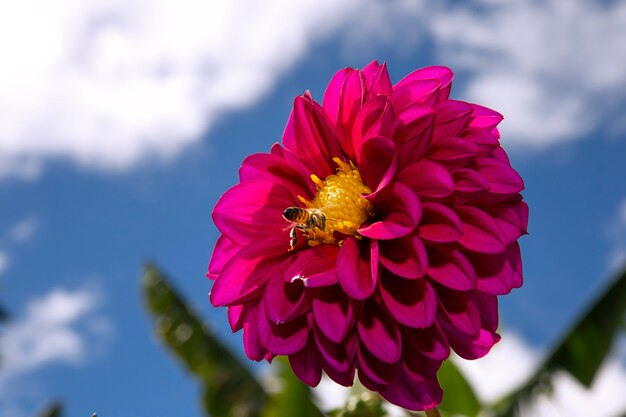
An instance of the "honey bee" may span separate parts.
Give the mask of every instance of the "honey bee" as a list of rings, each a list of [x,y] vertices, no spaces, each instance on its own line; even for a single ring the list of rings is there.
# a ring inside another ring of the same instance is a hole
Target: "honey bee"
[[[293,226],[290,232],[290,252],[297,246],[297,230],[303,232],[306,236],[311,235],[315,236],[316,234],[324,232],[326,225],[326,217],[320,209],[314,208],[288,207],[283,211],[282,215],[284,219],[292,223]]]

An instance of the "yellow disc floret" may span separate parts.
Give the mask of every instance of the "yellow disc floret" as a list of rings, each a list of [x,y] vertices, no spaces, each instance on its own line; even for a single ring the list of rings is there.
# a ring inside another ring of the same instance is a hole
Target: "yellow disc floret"
[[[301,197],[298,198],[309,208],[319,210],[325,218],[324,231],[318,228],[310,229],[305,234],[309,245],[314,246],[322,243],[341,244],[345,238],[337,238],[335,231],[342,235],[350,235],[359,237],[357,230],[373,213],[373,207],[369,201],[361,196],[372,192],[363,182],[357,168],[351,163],[349,164],[337,158],[332,159],[338,166],[336,174],[329,175],[324,181],[312,174],[311,177],[318,191],[312,201],[308,201]]]

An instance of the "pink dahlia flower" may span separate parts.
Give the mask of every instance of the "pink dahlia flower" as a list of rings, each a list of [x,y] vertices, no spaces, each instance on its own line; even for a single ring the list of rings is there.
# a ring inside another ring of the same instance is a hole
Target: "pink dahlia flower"
[[[526,232],[528,209],[519,192],[525,187],[500,145],[497,127],[503,116],[479,105],[449,99],[453,73],[446,67],[429,67],[415,71],[393,86],[385,66],[373,61],[362,70],[346,68],[334,75],[319,105],[308,92],[296,98],[281,142],[267,152],[246,157],[240,169],[240,182],[220,197],[212,216],[220,232],[209,266],[208,277],[215,280],[210,297],[213,306],[228,306],[228,318],[233,331],[243,330],[245,353],[253,360],[271,359],[276,355],[288,355],[294,373],[305,383],[315,387],[323,371],[340,385],[352,385],[356,370],[362,384],[396,405],[419,411],[437,406],[443,395],[435,374],[452,349],[464,359],[482,358],[499,339],[497,297],[523,284],[518,238]]]

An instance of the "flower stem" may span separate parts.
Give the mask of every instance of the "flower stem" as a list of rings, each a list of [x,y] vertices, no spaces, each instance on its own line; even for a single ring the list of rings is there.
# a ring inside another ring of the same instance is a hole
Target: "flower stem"
[[[427,417],[441,417],[441,415],[437,407],[431,409],[425,410],[426,416]]]

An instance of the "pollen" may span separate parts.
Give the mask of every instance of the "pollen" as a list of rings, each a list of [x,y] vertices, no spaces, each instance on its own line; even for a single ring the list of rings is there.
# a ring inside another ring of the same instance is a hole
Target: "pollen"
[[[359,238],[358,229],[373,213],[373,205],[361,195],[372,193],[370,189],[363,183],[357,168],[351,163],[347,163],[337,158],[332,159],[337,165],[337,170],[335,174],[330,175],[323,180],[312,174],[311,179],[315,184],[317,191],[315,197],[310,202],[300,197],[301,201],[309,208],[319,209],[325,217],[325,230],[310,230],[306,235],[309,245],[314,246],[324,243],[336,244],[340,245],[347,236],[355,236]]]

